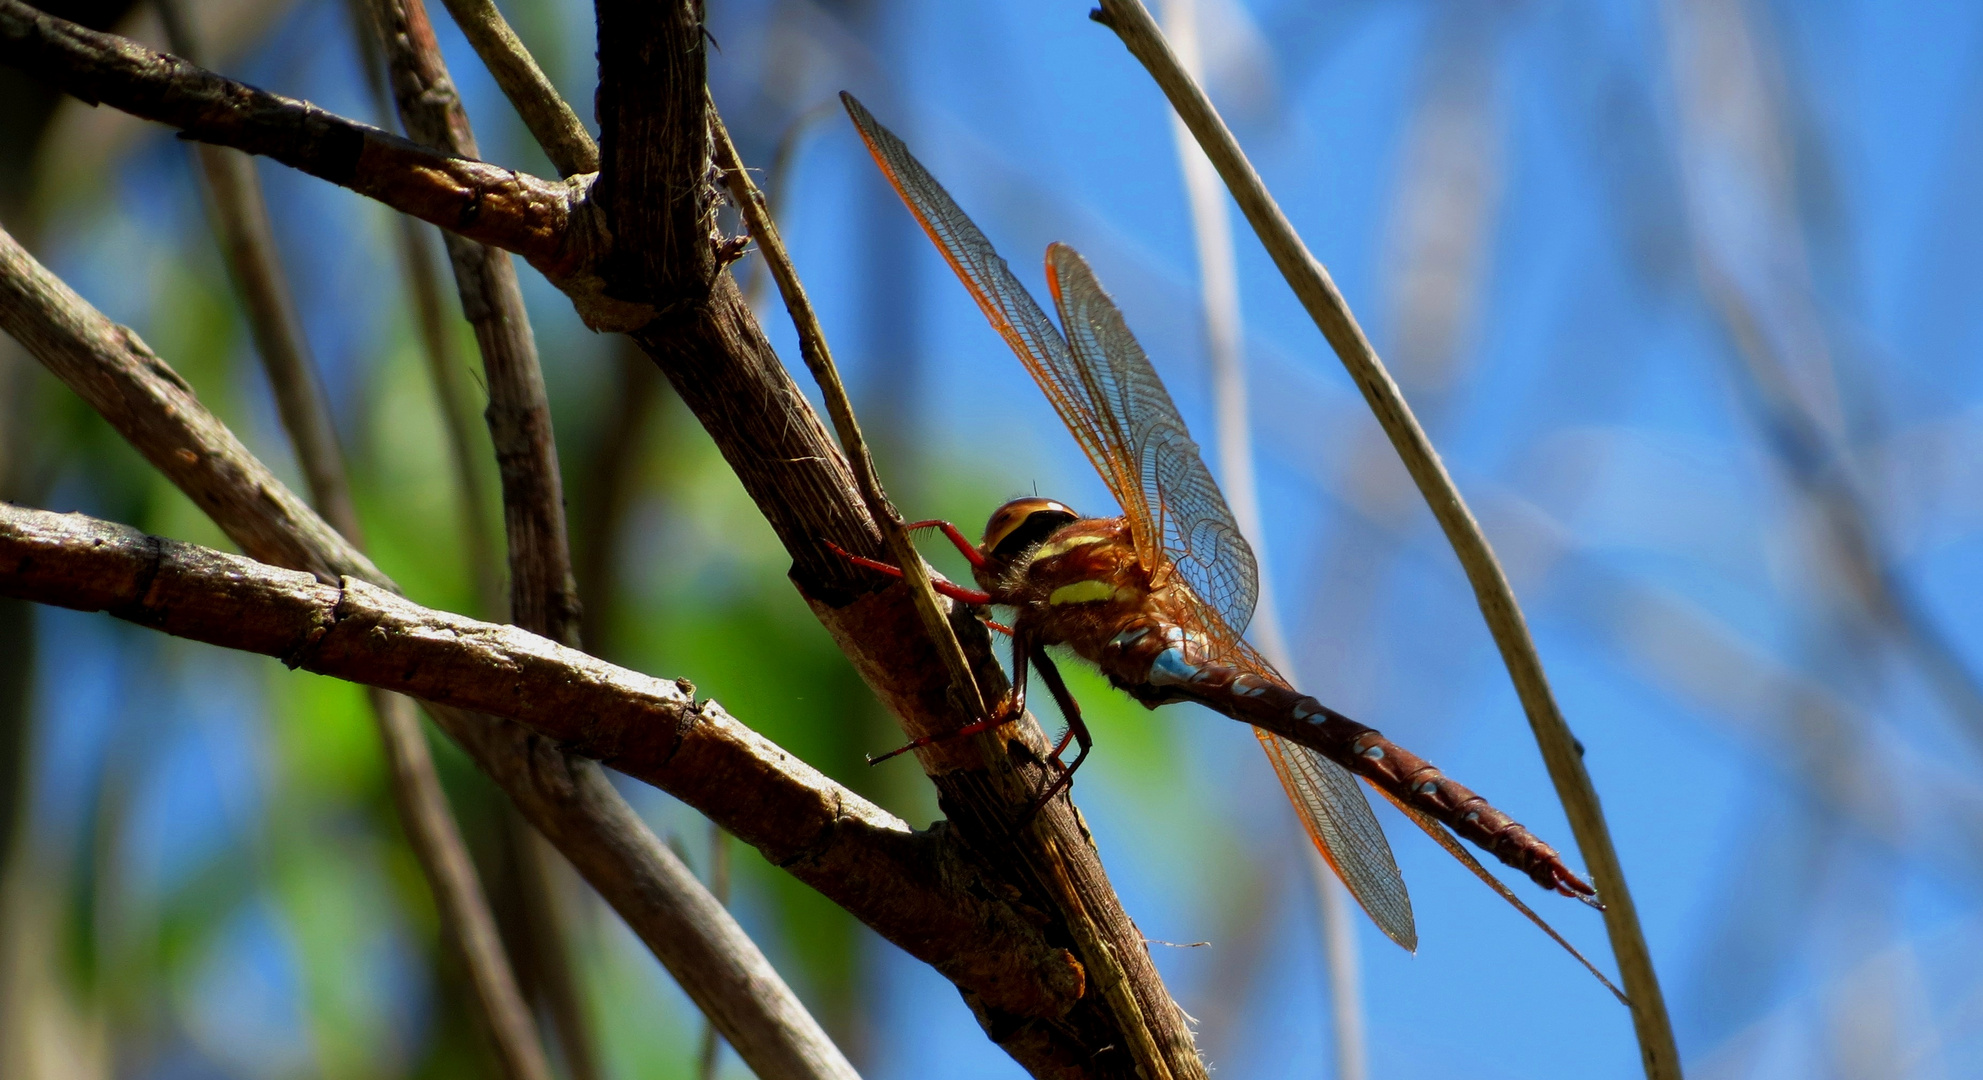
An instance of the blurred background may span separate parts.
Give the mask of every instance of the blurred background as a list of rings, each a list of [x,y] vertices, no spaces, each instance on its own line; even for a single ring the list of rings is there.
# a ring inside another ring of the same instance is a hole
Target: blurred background
[[[1962,1077],[1983,1069],[1983,541],[1983,212],[1983,4],[1735,0],[1563,3],[1474,0],[1201,0],[1196,14],[1206,83],[1259,169],[1391,364],[1507,566],[1610,818],[1693,1077]],[[377,743],[356,688],[94,616],[0,605],[0,1073],[36,1080],[494,1076],[383,787]],[[1071,242],[1114,293],[1207,451],[1215,442],[1199,250],[1166,103],[1086,2],[914,4],[897,0],[710,0],[710,83],[745,159],[761,173],[903,511],[977,526],[1002,499],[1037,489],[1099,514],[1114,508],[1072,440],[869,164],[832,94],[849,88],[904,137],[1037,291],[1044,245]],[[1298,684],[1427,756],[1582,862],[1460,569],[1335,359],[1235,213],[1237,292],[1264,560]],[[562,295],[523,272],[556,415],[591,650],[717,697],[744,722],[920,826],[937,812],[913,763],[861,764],[900,738],[785,579],[786,557],[732,475],[644,358],[581,327]],[[1128,909],[1152,947],[1218,1076],[1333,1077],[1336,1057],[1316,886],[1295,820],[1247,732],[1191,705],[1150,712],[1070,669],[1099,745],[1075,792]],[[373,558],[421,603],[497,617],[473,549],[500,529],[482,427],[468,497],[449,458],[446,418],[481,408],[472,341],[445,286],[454,358],[435,379],[416,331],[390,213],[354,195],[262,162],[274,228],[347,453]],[[0,71],[0,221],[97,306],[136,329],[265,460],[296,474],[183,145],[160,129],[56,97]],[[1355,916],[1371,1077],[1637,1076],[1629,1015],[1590,977],[1388,808],[1379,808],[1416,901],[1422,947],[1408,956]],[[740,919],[868,1077],[1019,1077],[943,980],[738,845],[731,898]],[[222,536],[87,409],[0,338],[0,496],[224,547]],[[698,1076],[701,1018],[610,912],[558,879],[589,1053],[573,1079]],[[213,67],[252,83],[379,123],[341,0],[184,0]],[[511,0],[504,11],[589,121],[594,20],[579,0]],[[488,160],[552,174],[438,5],[431,10]],[[440,741],[441,767],[500,909],[519,891],[497,795]],[[627,796],[705,874],[721,862],[698,815],[632,783]],[[90,0],[56,11],[163,45],[151,8]],[[1608,970],[1598,915],[1514,886]],[[803,385],[789,323],[753,256],[735,267]]]

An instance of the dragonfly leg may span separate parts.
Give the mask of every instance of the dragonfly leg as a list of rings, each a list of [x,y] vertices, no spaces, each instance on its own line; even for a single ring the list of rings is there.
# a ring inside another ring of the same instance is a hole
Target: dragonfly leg
[[[992,597],[988,592],[968,589],[939,578],[931,577],[930,584],[937,593],[971,606],[983,606],[991,603]],[[902,569],[891,564],[853,554],[829,540],[821,539],[822,543],[842,558],[859,566],[877,571],[898,579],[903,577]]]
[[[1085,760],[1093,746],[1092,737],[1082,718],[1078,703],[1070,693],[1056,665],[1043,647],[1035,645],[1031,650],[1032,658],[1067,724],[1067,729],[1048,758],[1059,770],[1059,776],[1034,803],[1022,820],[1029,820],[1052,799],[1070,786],[1075,771]],[[1059,758],[1071,741],[1077,743],[1079,748],[1073,763],[1063,764]]]
[[[946,536],[974,568],[985,565],[986,558],[961,532],[953,523],[940,519],[930,519],[906,524],[905,528],[912,531],[929,528],[938,528]]]
[[[1024,688],[1027,675],[1026,657],[1036,648],[1023,643],[1015,631],[1013,688],[1003,700],[993,707],[990,716],[971,723],[951,732],[920,737],[904,745],[880,755],[868,755],[867,760],[870,765],[876,765],[909,751],[970,736],[996,728],[1021,716],[1024,711]]]

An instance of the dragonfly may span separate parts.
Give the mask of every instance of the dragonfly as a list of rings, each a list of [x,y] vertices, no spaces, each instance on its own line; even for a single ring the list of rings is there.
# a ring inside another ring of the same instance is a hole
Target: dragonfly
[[[1380,929],[1410,951],[1418,942],[1409,895],[1388,843],[1356,778],[1367,781],[1565,946],[1560,938],[1438,826],[1443,825],[1551,891],[1595,903],[1595,893],[1546,842],[1422,758],[1296,689],[1243,638],[1259,593],[1257,561],[1155,369],[1084,258],[1057,242],[1046,250],[1045,277],[1061,320],[1058,329],[977,227],[903,143],[850,94],[840,95],[872,157],[987,317],[1040,386],[1119,504],[1120,516],[1089,518],[1053,498],[1017,498],[995,509],[976,545],[949,521],[916,521],[910,528],[938,528],[968,561],[978,589],[933,579],[940,592],[975,609],[1009,608],[1012,649],[1012,690],[988,718],[949,734],[921,739],[888,755],[998,726],[1022,716],[1029,668],[1037,670],[1068,725],[1050,757],[1059,773],[1035,807],[1066,788],[1094,743],[1047,648],[1060,646],[1100,669],[1113,685],[1149,707],[1190,700],[1252,726],[1315,847]],[[841,552],[860,565],[899,578],[899,567]],[[1073,762],[1060,764],[1071,739],[1079,747]]]

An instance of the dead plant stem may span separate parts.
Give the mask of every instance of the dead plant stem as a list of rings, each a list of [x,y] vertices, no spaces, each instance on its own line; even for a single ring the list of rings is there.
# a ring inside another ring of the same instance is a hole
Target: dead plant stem
[[[1432,445],[1325,269],[1306,248],[1202,90],[1179,63],[1164,36],[1139,0],[1103,0],[1096,18],[1112,29],[1154,78],[1214,164],[1276,264],[1352,376],[1436,518],[1465,571],[1518,694],[1581,851],[1606,905],[1606,925],[1629,998],[1645,1070],[1650,1080],[1676,1080],[1681,1074],[1676,1044],[1642,928],[1596,794],[1575,741],[1555,701],[1512,588],[1480,528]]]

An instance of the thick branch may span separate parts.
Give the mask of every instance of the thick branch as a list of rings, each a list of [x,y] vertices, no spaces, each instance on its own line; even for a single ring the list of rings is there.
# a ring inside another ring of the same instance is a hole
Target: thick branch
[[[583,195],[583,181],[551,182],[471,159],[438,153],[381,130],[327,112],[315,106],[227,79],[172,55],[159,53],[115,35],[93,31],[44,13],[18,0],[0,0],[0,63],[15,66],[92,104],[101,103],[179,129],[187,137],[268,157],[475,240],[520,254],[557,281],[574,261],[566,250],[573,207]]]
[[[593,199],[616,243],[600,272],[611,294],[661,313],[634,334],[708,431],[794,559],[792,577],[867,682],[912,735],[953,731],[968,721],[949,695],[950,678],[903,589],[889,588],[830,553],[821,540],[874,557],[883,547],[846,464],[760,330],[722,264],[734,246],[713,233],[717,193],[712,188],[699,5],[681,0],[658,5],[606,0],[599,5],[601,172]],[[1172,1002],[1070,804],[1055,799],[1028,828],[1014,830],[1049,775],[1039,760],[1046,747],[1037,723],[1027,716],[990,739],[947,743],[922,756],[946,812],[1001,884],[1048,917],[1048,937],[1078,954],[1091,988],[1067,1015],[1047,1024],[1003,1014],[965,989],[989,1035],[1037,1076],[1130,1077],[1139,1073],[1131,1045],[1161,1054],[1167,1072],[1179,1078],[1204,1076],[1181,1012]],[[951,614],[977,682],[994,701],[1007,685],[981,625],[955,611]]]
[[[0,594],[80,610],[103,611],[174,635],[278,658],[288,665],[474,712],[517,720],[562,746],[674,793],[837,900],[884,916],[871,922],[947,973],[978,969],[977,984],[1010,982],[998,1004],[1053,1010],[1054,996],[1079,992],[1079,970],[1064,953],[1045,949],[1022,922],[954,891],[949,876],[959,870],[941,833],[913,833],[906,824],[799,761],[733,718],[715,701],[696,702],[690,686],[629,671],[507,624],[491,624],[421,607],[388,591],[347,577],[338,584],[75,514],[58,514],[0,504]],[[962,954],[932,956],[934,949],[962,950]]]
[[[951,843],[925,842],[911,851],[896,850],[893,830],[867,831],[842,808],[867,804],[753,735],[701,740],[658,762],[620,762],[694,806],[992,1008],[1019,1017],[1052,1017],[1064,1012],[1080,988],[1067,989],[1063,954],[1046,942],[1018,911],[991,897],[999,894]],[[198,503],[251,557],[309,571],[328,584],[347,576],[390,588],[390,582],[310,511],[201,405],[188,386],[131,332],[108,321],[0,231],[0,325],[90,403],[149,461]],[[653,861],[652,838],[624,806],[600,798],[583,776],[566,774],[531,748],[529,732],[452,708],[437,708],[434,715],[510,793],[517,804],[660,956],[682,928],[665,888],[671,876]],[[725,1037],[741,1050],[754,1032],[725,1030]],[[900,864],[891,875],[873,869],[891,861]]]

